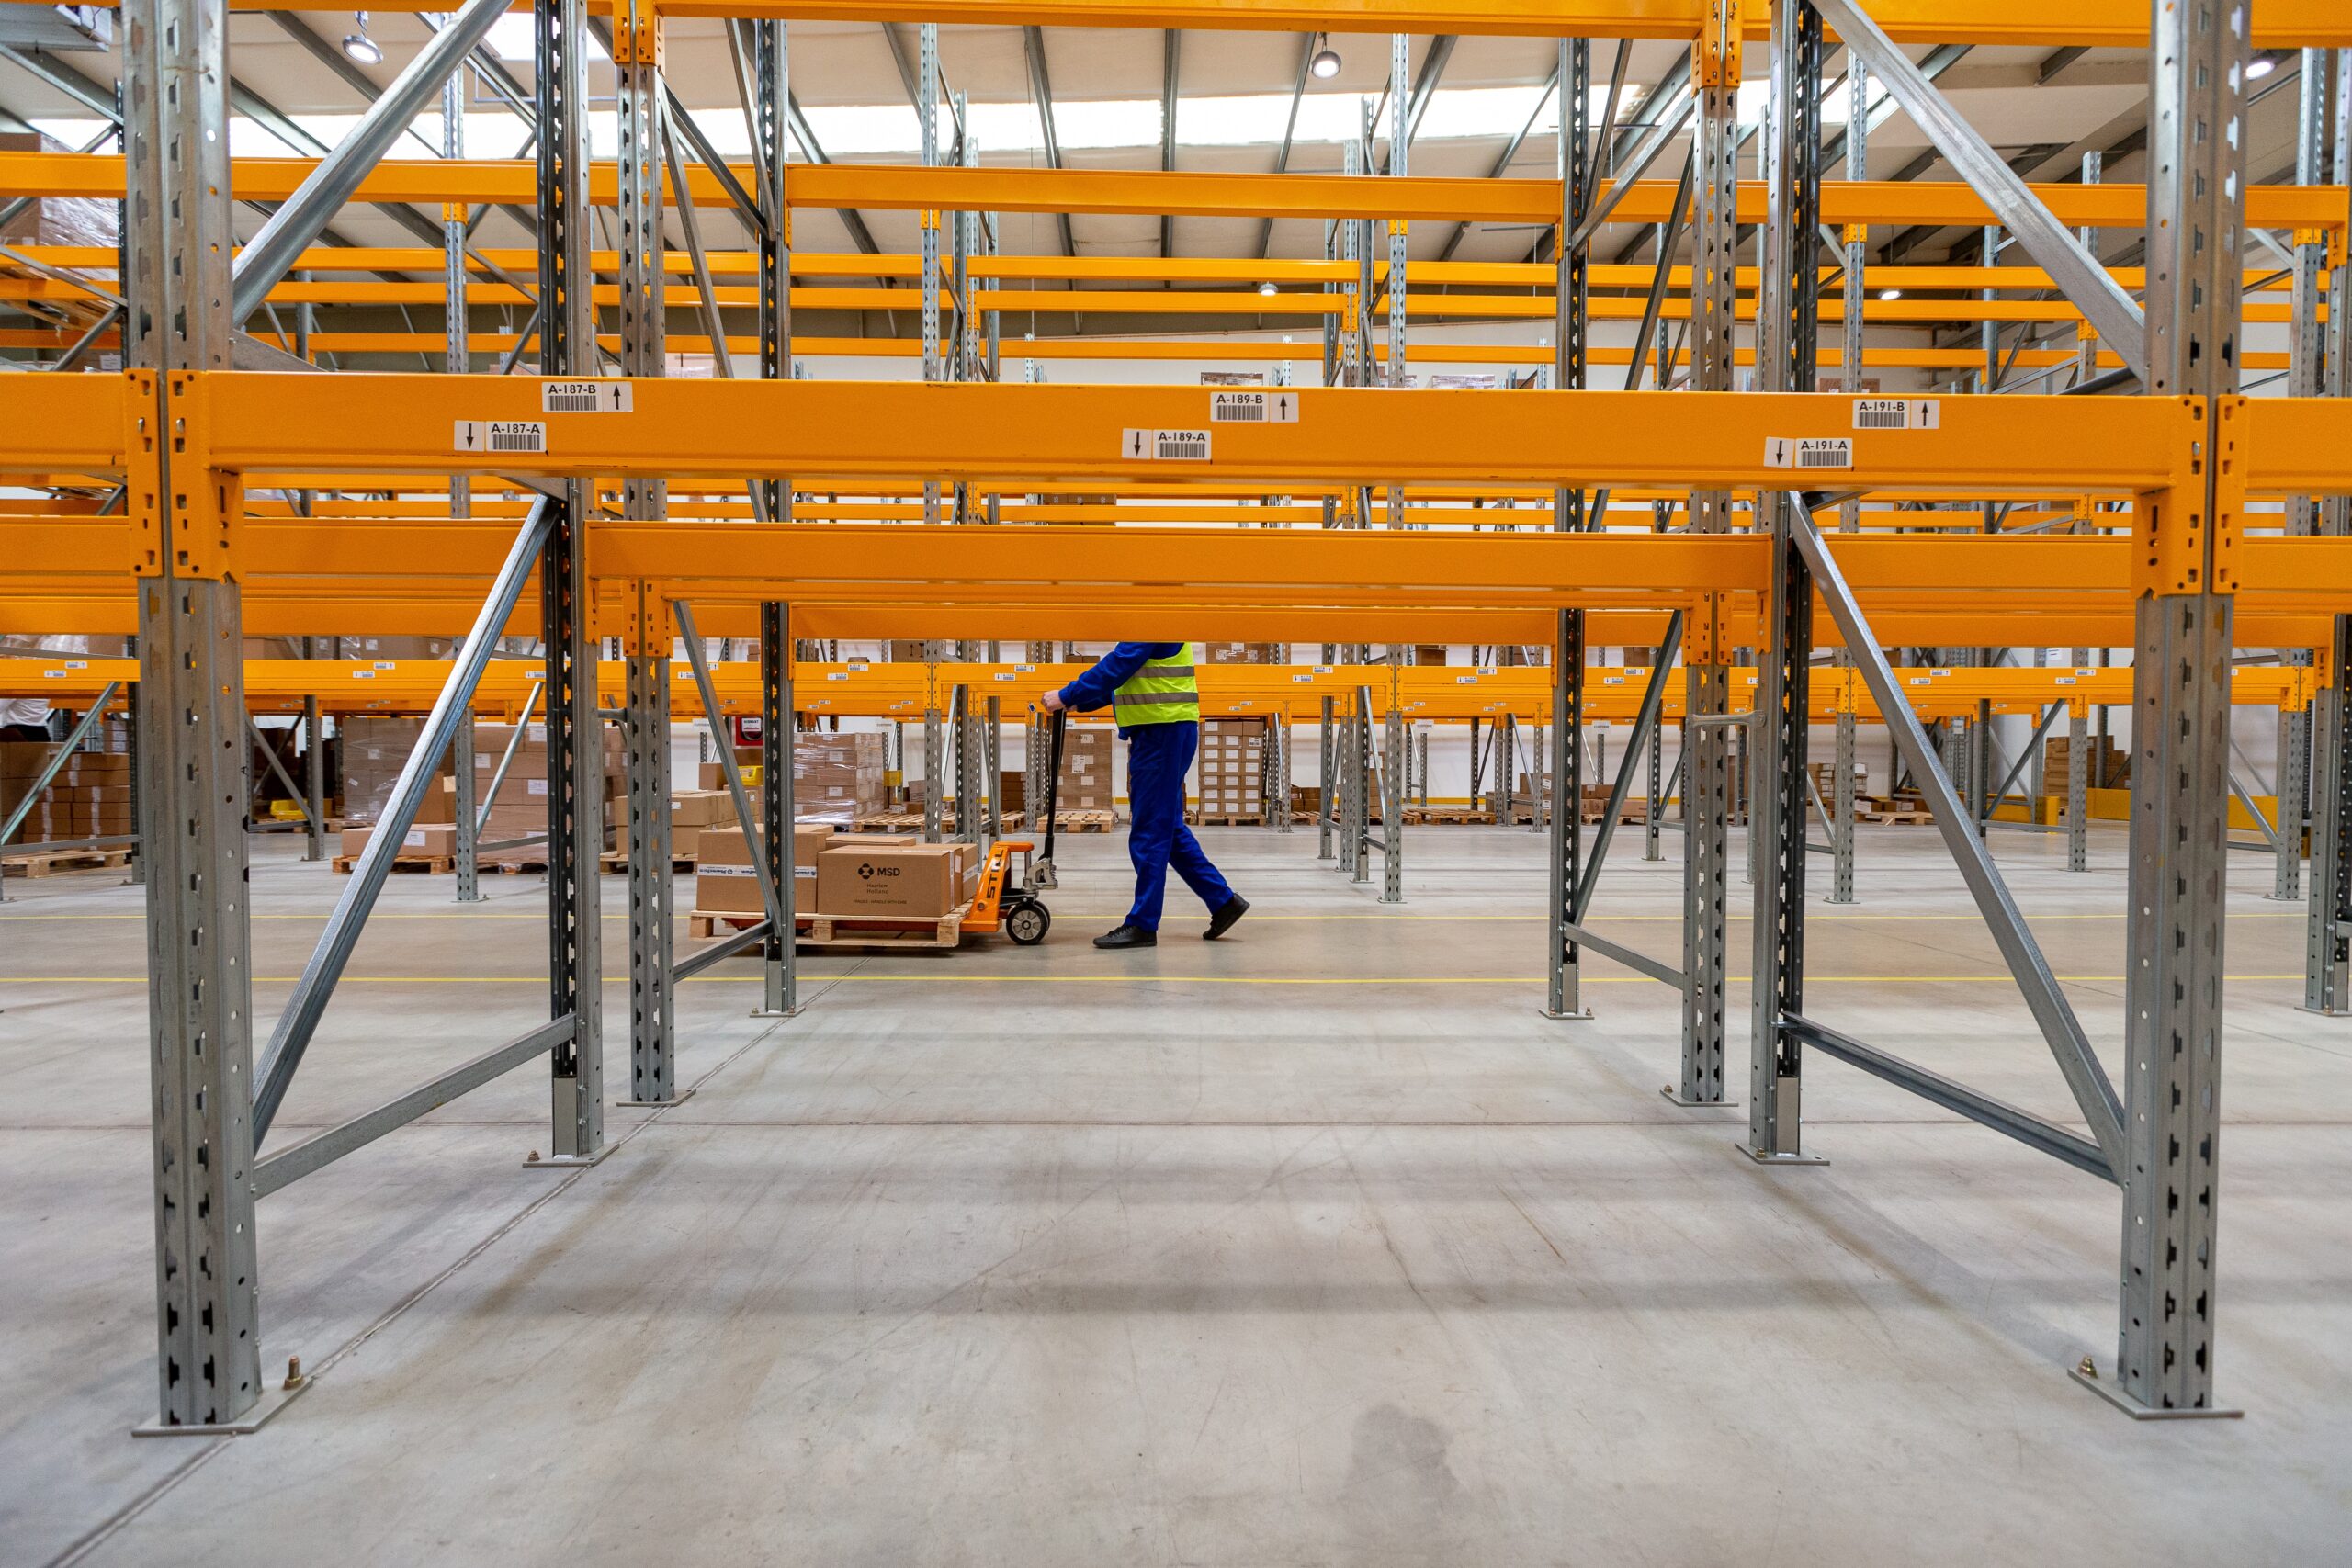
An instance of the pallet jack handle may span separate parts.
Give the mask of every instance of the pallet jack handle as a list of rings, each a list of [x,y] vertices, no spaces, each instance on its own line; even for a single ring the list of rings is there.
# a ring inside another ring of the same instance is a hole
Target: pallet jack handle
[[[1068,715],[1066,708],[1053,711],[1050,728],[1050,759],[1046,786],[1045,820],[1046,828],[1042,852],[1033,868],[1032,885],[1045,889],[1057,886],[1053,862],[1059,772],[1061,767]]]

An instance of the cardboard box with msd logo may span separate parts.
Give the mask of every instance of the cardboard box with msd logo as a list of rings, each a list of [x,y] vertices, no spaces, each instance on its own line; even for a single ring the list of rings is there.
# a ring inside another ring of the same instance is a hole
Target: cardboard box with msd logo
[[[978,875],[970,859],[971,846],[958,843],[875,845],[868,835],[856,835],[829,847],[818,860],[816,908],[832,917],[887,916],[930,919],[953,913],[969,898]]]

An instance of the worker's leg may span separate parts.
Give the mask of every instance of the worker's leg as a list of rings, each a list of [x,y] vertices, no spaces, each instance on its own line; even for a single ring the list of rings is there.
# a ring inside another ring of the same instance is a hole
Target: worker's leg
[[[1212,913],[1225,907],[1236,894],[1206,855],[1194,834],[1179,820],[1169,853],[1168,863]]]
[[[1192,725],[1140,725],[1129,736],[1128,784],[1131,812],[1130,855],[1136,875],[1136,893],[1126,924],[1156,931],[1161,917],[1167,869],[1176,835],[1183,831],[1184,783],[1196,743],[1196,732]]]

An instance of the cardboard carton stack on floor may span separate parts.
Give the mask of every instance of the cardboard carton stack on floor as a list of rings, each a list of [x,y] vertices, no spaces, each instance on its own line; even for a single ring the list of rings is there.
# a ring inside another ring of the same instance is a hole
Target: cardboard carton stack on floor
[[[447,775],[435,778],[420,801],[413,824],[406,829],[396,858],[413,860],[441,860],[455,855],[455,778]],[[377,829],[373,821],[348,825],[340,832],[338,854],[345,859],[355,859],[362,853]],[[390,795],[390,783],[383,784],[379,802]]]
[[[857,818],[887,810],[885,739],[879,732],[802,733],[795,738],[793,762],[795,815],[798,818],[845,826]]]
[[[28,813],[8,847],[13,848],[42,842],[69,842],[98,838],[128,836],[135,832],[130,803],[130,758],[127,752],[78,750],[73,753]],[[45,741],[0,742],[0,819],[13,813],[23,801],[58,748]]]
[[[1066,729],[1061,768],[1057,782],[1055,807],[1057,811],[1114,811],[1113,749],[1116,740],[1114,728],[1107,726],[1080,726],[1072,724]]]
[[[1255,823],[1262,820],[1262,773],[1267,727],[1261,718],[1220,718],[1203,721],[1196,766],[1197,785],[1195,820],[1240,819]]]
[[[548,751],[546,725],[535,722],[527,726],[480,836],[484,843],[498,843],[545,833],[548,826]],[[602,725],[605,849],[623,840],[616,835],[626,819],[627,782],[623,740],[617,727]],[[475,727],[473,758],[476,810],[489,798],[490,784],[515,729],[510,725],[482,725]],[[544,854],[544,845],[526,850],[491,852],[529,857]]]
[[[2129,753],[2111,740],[2107,741],[2102,754],[2100,739],[2095,735],[2086,739],[2088,764],[2086,770],[2086,787],[2114,787],[2129,783]],[[2071,736],[2060,735],[2044,739],[2044,793],[2063,796],[2066,790],[2071,750]]]
[[[421,717],[351,716],[339,720],[343,815],[353,824],[371,824],[379,818],[393,786],[423,732],[424,721]],[[436,778],[450,777],[449,760],[445,757],[436,771]],[[454,821],[451,816],[434,817],[420,811],[420,821]]]

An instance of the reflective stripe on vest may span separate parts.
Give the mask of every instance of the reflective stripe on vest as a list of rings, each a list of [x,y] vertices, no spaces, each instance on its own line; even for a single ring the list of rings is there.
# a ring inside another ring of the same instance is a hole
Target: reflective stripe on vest
[[[1114,705],[1116,722],[1123,727],[1199,721],[1200,712],[1195,672],[1195,645],[1184,644],[1178,653],[1164,658],[1149,660],[1115,691]]]

